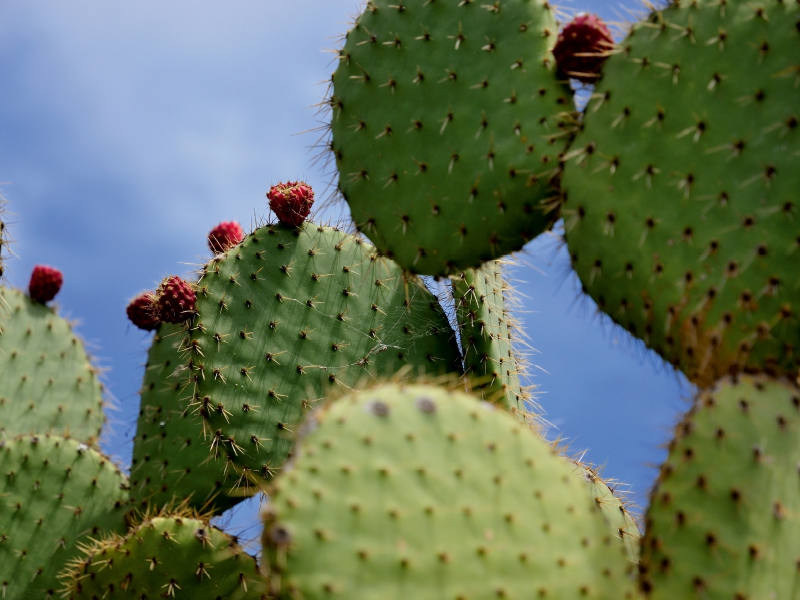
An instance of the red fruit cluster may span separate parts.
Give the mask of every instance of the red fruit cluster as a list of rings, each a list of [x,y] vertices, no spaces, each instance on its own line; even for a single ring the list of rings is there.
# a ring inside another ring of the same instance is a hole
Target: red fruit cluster
[[[280,222],[293,227],[299,227],[308,216],[314,201],[314,193],[311,187],[304,182],[286,182],[271,187],[267,195],[270,207]]]
[[[33,270],[29,285],[29,294],[32,299],[43,304],[48,302],[54,298],[60,290],[63,283],[63,274],[57,269],[43,265],[36,265]]]
[[[567,75],[584,83],[593,83],[597,81],[603,64],[608,57],[608,53],[614,46],[613,38],[609,29],[599,17],[591,14],[579,13],[571,22],[567,24],[559,35],[553,52],[559,70]]]
[[[127,307],[126,311],[128,318],[135,326],[146,331],[151,331],[157,328],[160,323],[160,321],[157,315],[156,298],[155,294],[151,292],[144,292],[133,299]]]
[[[170,276],[163,280],[156,293],[156,314],[161,321],[176,324],[188,320],[195,314],[196,294],[191,284],[176,276]]]
[[[208,243],[210,250],[216,254],[222,253],[241,242],[244,238],[245,234],[239,223],[234,220],[229,222],[222,222],[212,229],[208,236]]]

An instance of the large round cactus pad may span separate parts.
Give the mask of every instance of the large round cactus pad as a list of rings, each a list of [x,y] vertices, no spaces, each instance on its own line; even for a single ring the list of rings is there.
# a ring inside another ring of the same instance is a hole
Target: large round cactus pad
[[[332,149],[339,172],[339,189],[348,203],[357,226],[374,241],[380,251],[393,257],[404,269],[423,274],[446,275],[458,269],[469,268],[518,249],[547,228],[558,218],[555,186],[560,171],[559,158],[569,136],[559,117],[572,109],[571,91],[566,83],[557,81],[551,53],[557,30],[552,5],[540,0],[505,0],[496,3],[416,0],[401,2],[378,0],[369,3],[348,34],[332,84]]]
[[[574,465],[553,452],[551,446],[509,414],[467,395],[430,386],[386,385],[339,399],[320,412],[301,441],[293,467],[276,480],[271,510],[266,516],[264,561],[275,592],[282,598],[373,600],[419,599],[558,598],[624,599],[633,597],[632,583],[626,575],[627,559],[616,532],[610,532],[594,498],[587,494]]]
[[[776,375],[796,373],[800,361],[800,268],[798,202],[800,186],[800,70],[800,31],[797,26],[800,8],[796,2],[699,1],[675,3],[634,25],[620,52],[610,58],[585,115],[584,131],[576,138],[562,181],[567,195],[564,211],[567,239],[573,262],[585,289],[608,315],[702,385],[710,385],[720,376],[741,371],[767,371]]]

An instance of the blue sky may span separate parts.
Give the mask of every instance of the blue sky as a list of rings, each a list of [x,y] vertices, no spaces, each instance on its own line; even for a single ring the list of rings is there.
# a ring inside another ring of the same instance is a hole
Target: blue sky
[[[58,299],[62,312],[80,321],[79,331],[108,372],[105,380],[117,403],[104,443],[105,449],[126,464],[138,409],[138,391],[149,336],[127,325],[124,312],[128,299],[170,274],[184,274],[209,257],[204,236],[218,221],[236,219],[247,229],[254,215],[266,215],[265,190],[280,180],[304,178],[320,192],[327,181],[319,167],[312,166],[314,135],[296,135],[319,125],[312,106],[321,100],[333,66],[328,52],[359,5],[355,0],[172,1],[103,2],[87,0],[55,0],[46,3],[15,1],[0,2],[0,188],[9,201],[16,257],[8,266],[9,283],[24,288],[34,263],[52,264],[65,272],[65,285]],[[687,406],[688,387],[657,358],[641,349],[626,333],[602,322],[590,300],[580,298],[563,249],[551,235],[530,243],[514,276],[525,306],[521,316],[535,353],[533,375],[547,419],[557,427],[550,434],[570,439],[574,450],[587,449],[586,459],[606,466],[605,475],[628,482],[643,504],[674,422]],[[564,9],[592,11],[613,22],[625,9],[606,2],[577,0]],[[327,211],[325,218],[346,218],[343,212]]]

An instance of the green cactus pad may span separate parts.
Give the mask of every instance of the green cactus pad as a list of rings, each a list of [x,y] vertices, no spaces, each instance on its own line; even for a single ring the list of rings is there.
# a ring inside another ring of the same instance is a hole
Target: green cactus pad
[[[225,483],[223,491],[235,501],[253,492],[248,482],[259,484],[270,478],[286,459],[303,414],[333,390],[347,389],[364,379],[388,378],[404,372],[412,376],[460,371],[460,359],[453,331],[435,297],[415,278],[406,278],[394,262],[377,256],[375,248],[360,239],[333,228],[307,223],[298,229],[272,224],[254,231],[238,246],[208,263],[198,284],[197,316],[183,345],[187,368],[184,375],[187,418],[174,423],[180,439],[196,440],[183,450],[198,467],[214,465]],[[203,498],[207,492],[197,489],[196,498]]]
[[[49,432],[65,434],[93,445],[99,436],[104,421],[101,383],[82,343],[66,320],[58,316],[54,309],[33,301],[20,291],[0,286],[0,397],[0,437],[35,432],[39,434]]]
[[[796,598],[798,561],[800,554],[800,490],[797,483],[800,460],[800,390],[796,385],[763,377],[741,376],[737,382],[726,378],[712,391],[702,393],[677,429],[667,460],[661,469],[646,518],[646,533],[643,541],[641,587],[652,599],[701,598],[709,600]]]
[[[639,560],[641,532],[636,517],[631,513],[632,503],[625,499],[626,491],[619,488],[618,482],[610,480],[605,480],[601,477],[599,469],[574,460],[570,459],[578,468],[576,472],[582,477],[590,496],[600,509],[609,530],[620,542],[624,549],[629,561],[628,566],[630,573],[634,573]]]
[[[456,318],[460,332],[464,358],[465,373],[473,380],[484,399],[502,404],[513,410],[527,412],[526,402],[531,400],[529,388],[521,386],[520,375],[524,376],[524,367],[514,346],[513,333],[518,326],[507,307],[509,299],[510,288],[502,276],[502,265],[497,261],[491,261],[478,270],[467,270],[452,279],[453,293],[456,310]]]
[[[371,0],[348,34],[332,82],[332,149],[339,171],[339,188],[359,229],[407,271],[445,276],[459,269],[471,268],[518,249],[546,229],[558,218],[555,185],[559,175],[559,157],[569,137],[561,124],[561,115],[573,109],[569,85],[557,80],[551,50],[558,32],[552,7],[545,0],[504,0],[500,3]]]
[[[290,468],[276,480],[264,532],[264,567],[279,598],[346,598],[350,600],[521,598],[633,598],[633,582],[626,576],[627,560],[616,536],[607,529],[595,500],[587,495],[573,464],[553,453],[551,446],[516,419],[491,405],[462,393],[421,385],[386,385],[341,398],[316,414]]]
[[[563,182],[567,197],[564,209],[566,232],[573,264],[586,290],[608,315],[702,385],[710,385],[718,376],[741,371],[766,371],[776,376],[796,371],[800,362],[800,329],[797,324],[800,307],[798,191],[800,187],[800,86],[800,31],[797,26],[800,6],[794,2],[699,1],[674,3],[638,24],[605,65],[603,77],[586,111],[585,126],[568,155]]]
[[[30,435],[0,442],[0,577],[0,597],[12,600],[52,598],[61,587],[57,576],[70,559],[79,554],[79,545],[105,533],[125,531],[124,516],[128,500],[127,479],[109,459],[78,441],[47,435]]]
[[[135,527],[124,537],[117,536],[102,541],[86,549],[85,556],[73,561],[72,567],[66,575],[66,591],[73,599],[130,598],[134,599],[170,597],[197,600],[255,600],[263,598],[264,583],[255,560],[240,548],[234,538],[211,526],[205,520],[180,515],[149,517]]]
[[[131,485],[138,499],[153,506],[161,507],[188,499],[192,506],[203,509],[212,508],[219,511],[227,509],[240,501],[239,497],[232,498],[223,493],[233,486],[213,460],[208,461],[208,452],[188,406],[191,400],[191,392],[185,389],[183,371],[185,361],[180,351],[185,335],[185,327],[162,323],[155,335],[148,356],[141,393],[141,403],[136,434],[134,438]]]

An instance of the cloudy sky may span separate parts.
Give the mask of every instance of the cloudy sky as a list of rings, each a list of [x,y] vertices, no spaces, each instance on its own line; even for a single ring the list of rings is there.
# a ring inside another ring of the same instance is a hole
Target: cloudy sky
[[[320,191],[327,180],[319,167],[312,165],[314,134],[298,134],[319,126],[312,106],[322,99],[333,65],[329,52],[360,3],[356,0],[169,1],[103,2],[93,0],[52,0],[46,3],[9,0],[0,2],[0,188],[11,204],[15,258],[8,266],[9,283],[24,288],[34,263],[52,264],[63,270],[66,282],[58,300],[62,312],[81,321],[79,329],[108,373],[106,384],[118,403],[105,438],[105,449],[128,464],[148,335],[128,326],[123,310],[132,295],[156,285],[164,275],[185,273],[208,257],[204,236],[218,221],[236,219],[247,228],[254,215],[266,215],[265,192],[273,182],[302,177]],[[540,402],[553,426],[550,435],[570,439],[574,450],[587,450],[585,459],[606,466],[605,475],[630,483],[638,501],[644,502],[671,427],[686,404],[689,387],[621,331],[603,324],[590,300],[580,298],[564,252],[551,235],[529,244],[514,275],[525,306],[521,316],[535,353],[531,382],[539,386]],[[612,22],[626,16],[622,6],[598,0],[577,0],[563,7],[569,11],[589,10]],[[324,218],[346,218],[345,212],[327,211]]]

